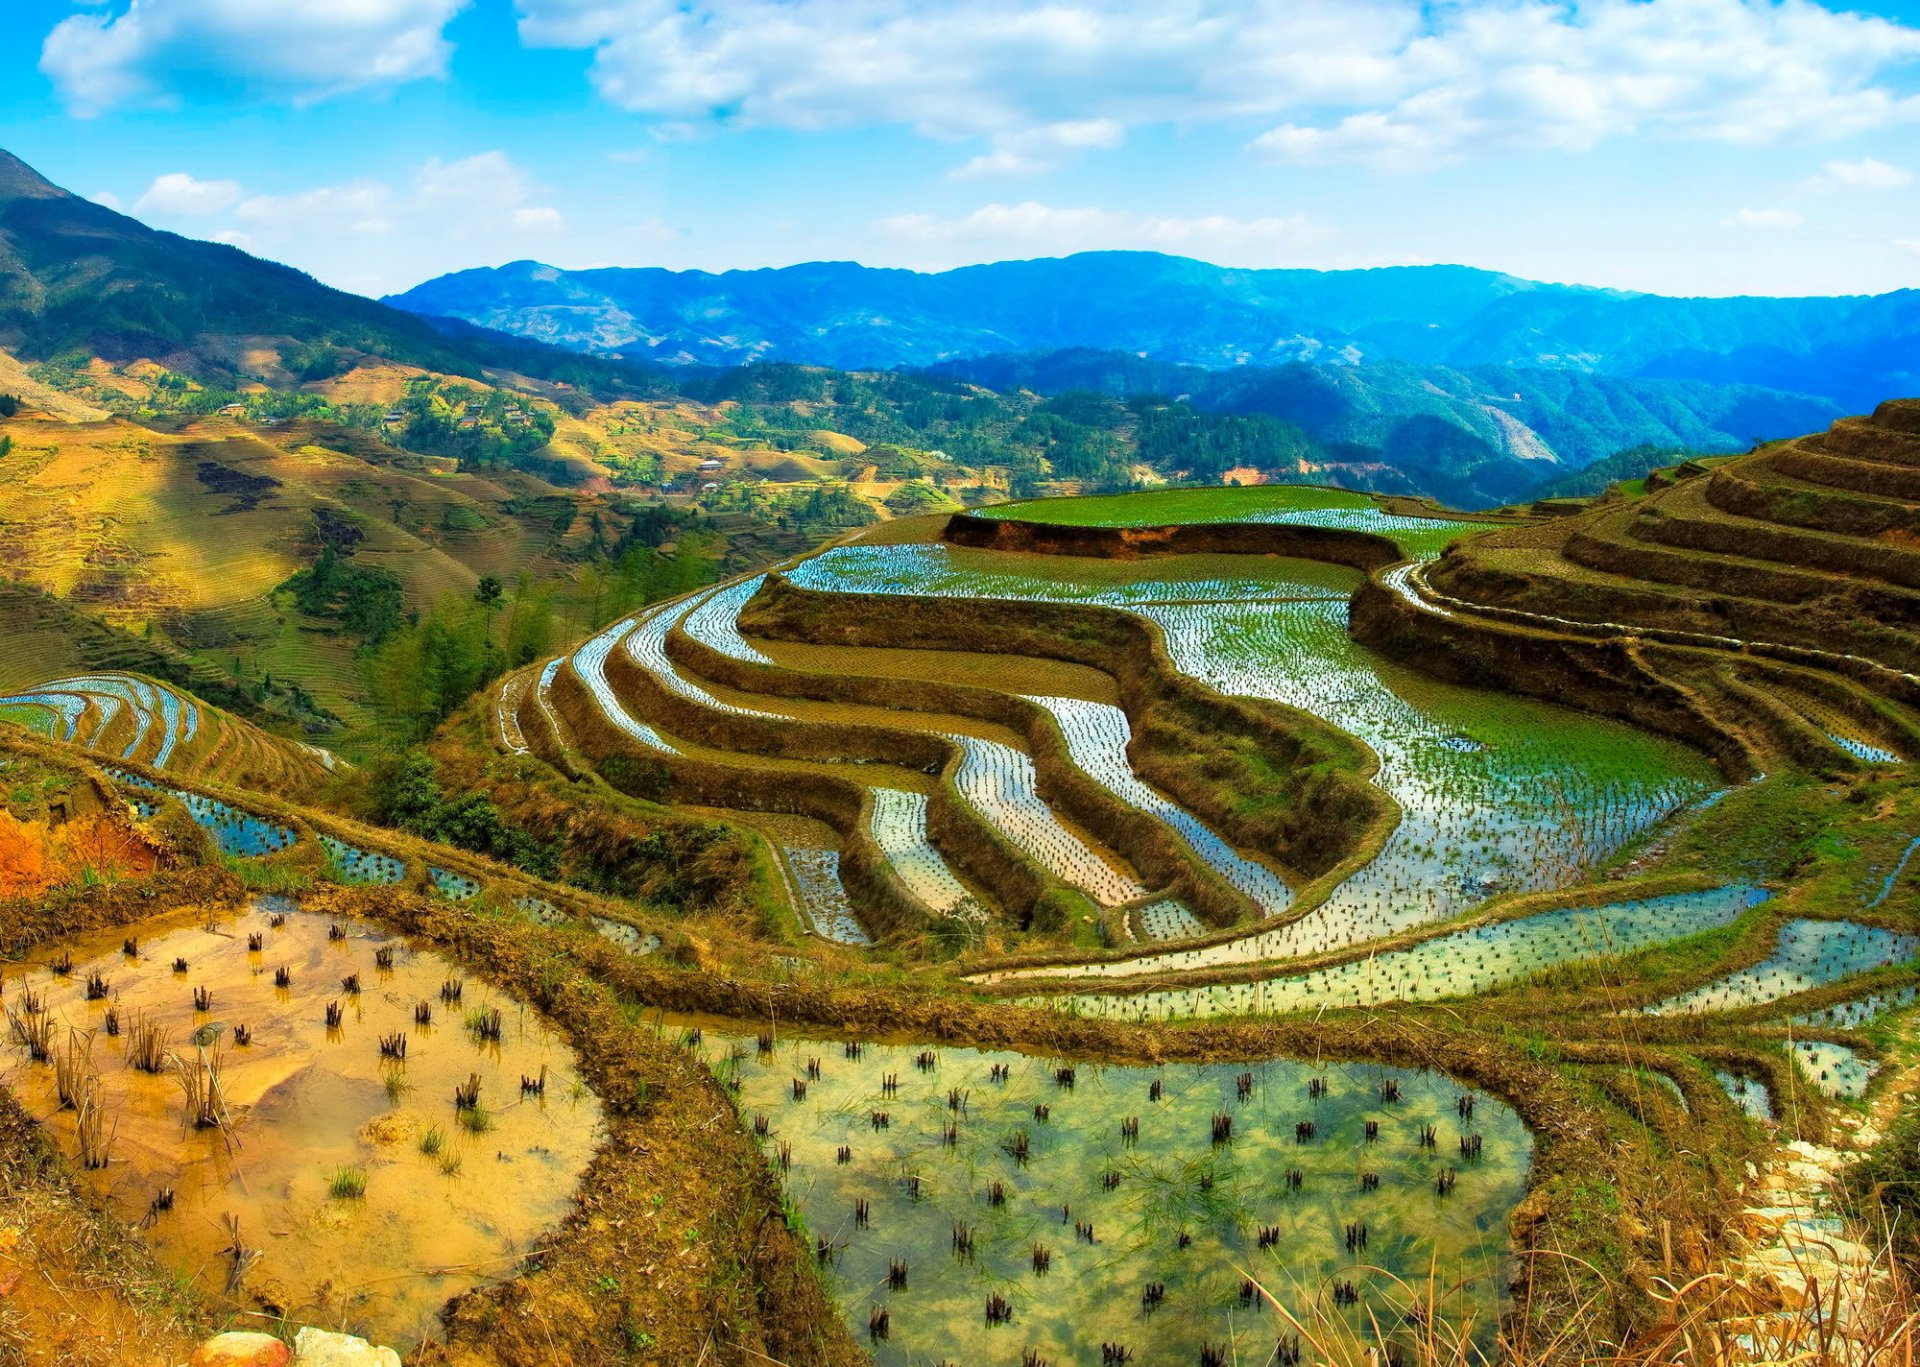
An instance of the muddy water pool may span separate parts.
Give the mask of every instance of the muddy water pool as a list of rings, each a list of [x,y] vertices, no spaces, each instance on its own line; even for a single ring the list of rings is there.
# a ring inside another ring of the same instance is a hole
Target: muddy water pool
[[[23,1037],[35,1014],[50,1022],[56,1058],[71,1045],[85,1052],[106,1131],[108,1166],[85,1174],[122,1218],[143,1224],[164,1262],[209,1295],[253,1307],[264,1299],[294,1319],[406,1346],[431,1334],[448,1297],[515,1272],[519,1261],[566,1214],[578,1178],[603,1134],[601,1109],[566,1046],[541,1018],[439,957],[366,925],[310,915],[274,900],[210,922],[199,912],[58,945],[0,971],[0,998],[11,1015],[0,1043],[0,1077],[73,1155],[80,1151],[76,1111],[61,1107],[55,1066],[33,1061]],[[193,1125],[178,1073],[215,1061],[222,1128]],[[158,1074],[132,1067],[140,1022],[166,1032],[165,1059]],[[231,1217],[237,1220],[245,1272],[239,1291],[227,1296],[236,1261]],[[455,1089],[478,1078],[478,1108],[456,1107]],[[545,1076],[544,1092],[522,1094],[521,1079]],[[405,1047],[404,1061],[382,1057],[382,1040]],[[106,996],[88,1001],[92,976],[104,980]],[[485,1039],[493,1010],[499,1012],[499,1041]],[[339,1006],[339,1025],[327,1024],[329,1003]],[[441,995],[461,979],[458,1001]]]

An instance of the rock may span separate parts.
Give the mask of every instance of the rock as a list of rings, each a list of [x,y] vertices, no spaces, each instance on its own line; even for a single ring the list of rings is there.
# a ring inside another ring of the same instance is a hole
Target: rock
[[[369,1344],[365,1339],[308,1327],[299,1332],[295,1344],[294,1367],[402,1367],[401,1359],[394,1350]]]
[[[188,1367],[287,1367],[292,1356],[286,1344],[269,1335],[249,1332],[223,1333],[201,1345],[193,1354]]]

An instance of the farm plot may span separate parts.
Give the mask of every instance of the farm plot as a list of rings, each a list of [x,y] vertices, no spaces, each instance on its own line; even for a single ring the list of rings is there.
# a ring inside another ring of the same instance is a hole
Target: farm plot
[[[1490,1345],[1501,1297],[1509,1215],[1525,1189],[1532,1139],[1510,1109],[1439,1074],[1372,1066],[1275,1062],[1122,1067],[980,1049],[718,1033],[683,1036],[736,1092],[811,1233],[846,1316],[882,1367],[945,1361],[1087,1363],[1094,1343],[1117,1345],[1136,1363],[1266,1362],[1295,1332],[1244,1280],[1256,1277],[1298,1321],[1374,1343],[1374,1324],[1399,1339],[1413,1315],[1433,1316]],[[1440,1303],[1422,1306],[1432,1273]]]
[[[1346,632],[1346,602],[1333,595],[1302,592],[1292,601],[1249,602],[1260,579],[1246,581],[1224,602],[1176,601],[1138,581],[1119,597],[1075,579],[1079,565],[1064,570],[1066,588],[1047,581],[1036,567],[1012,574],[995,571],[993,553],[971,552],[964,560],[938,547],[834,549],[795,568],[793,582],[817,590],[1108,602],[1137,612],[1162,627],[1174,664],[1222,692],[1271,699],[1311,712],[1369,744],[1380,758],[1376,781],[1401,805],[1402,819],[1377,856],[1299,920],[1206,949],[1205,964],[1251,962],[1333,950],[1458,914],[1496,892],[1538,890],[1567,885],[1678,809],[1713,792],[1717,781],[1704,756],[1625,725],[1547,704],[1444,685],[1390,665],[1354,643]],[[1119,963],[1037,969],[1035,973],[1125,977],[1197,965],[1185,958],[1154,955]]]
[[[358,848],[329,835],[321,834],[318,839],[328,859],[331,876],[345,884],[388,885],[401,881],[405,874],[405,863],[390,855]]]
[[[1756,965],[1739,970],[1645,1009],[1650,1014],[1696,1014],[1759,1005],[1837,982],[1855,974],[1912,960],[1920,953],[1920,938],[1850,921],[1819,921],[1795,918],[1781,927],[1774,953]]]
[[[1136,777],[1126,751],[1133,733],[1125,712],[1115,706],[1062,697],[1028,696],[1028,700],[1046,709],[1058,722],[1074,763],[1125,803],[1160,820],[1176,832],[1201,859],[1269,916],[1280,914],[1291,904],[1292,891],[1274,871],[1238,852],[1191,813]],[[1158,924],[1142,916],[1142,925],[1151,930]]]
[[[632,716],[620,701],[606,676],[605,669],[606,659],[615,645],[650,618],[644,615],[617,622],[584,643],[567,659],[571,669],[594,700],[595,705],[610,724],[645,747],[670,754],[679,752],[652,727]],[[549,694],[556,671],[556,661],[543,668],[536,693],[542,707],[551,714]]]
[[[1857,1100],[1864,1096],[1879,1068],[1878,1064],[1847,1045],[1822,1041],[1794,1041],[1791,1046],[1791,1053],[1802,1074],[1815,1089],[1829,1097],[1847,1100]]]
[[[788,570],[787,578],[799,587],[827,591],[912,594],[917,596],[1056,601],[1126,608],[1146,604],[1305,599],[1344,602],[1361,580],[1356,570],[1314,561],[1274,557],[1190,556],[1131,562],[958,549],[936,544],[835,547]]]
[[[277,900],[211,921],[205,910],[72,941],[0,971],[12,1027],[0,1039],[0,1080],[30,1105],[117,1222],[142,1228],[162,1263],[221,1312],[257,1313],[251,1293],[267,1289],[333,1325],[407,1347],[435,1334],[447,1298],[510,1273],[541,1233],[566,1216],[576,1183],[604,1132],[600,1102],[578,1079],[578,1061],[541,1017],[465,983],[452,962],[365,926],[314,915]],[[547,1086],[531,1096],[519,1080],[544,1076]]]
[[[781,845],[779,850],[794,883],[807,920],[822,937],[838,943],[854,945],[870,944],[871,940],[854,915],[840,872],[839,850]]]
[[[223,854],[233,857],[253,858],[274,854],[293,845],[298,837],[294,830],[201,794],[158,786],[131,774],[116,773],[120,781],[154,792],[156,798],[136,800],[136,805],[142,816],[150,816],[159,809],[161,795],[176,798],[183,804],[195,822],[207,831]]]
[[[869,834],[900,879],[917,898],[938,915],[961,921],[978,922],[986,920],[986,911],[958,879],[929,839],[927,826],[928,800],[924,794],[886,787],[872,788]]]
[[[961,749],[962,758],[954,779],[959,792],[988,823],[1042,867],[1106,905],[1117,905],[1142,895],[1147,889],[1110,863],[1063,824],[1039,794],[1032,758],[1012,746],[972,736],[949,734],[944,737]],[[623,643],[631,659],[668,690],[703,707],[737,715],[782,719],[783,713],[735,704],[719,697],[682,671],[666,654],[666,638],[683,620],[689,633],[717,649],[753,649],[740,638],[736,624],[739,610],[751,595],[736,585],[659,613],[640,623]],[[911,726],[911,717],[902,713],[899,725]],[[952,882],[950,873],[939,883]],[[921,799],[923,828],[925,798]]]
[[[1034,763],[1027,754],[1010,746],[955,733],[946,737],[961,748],[962,759],[954,775],[955,787],[967,801],[1026,854],[1063,881],[1082,889],[1104,906],[1119,905],[1144,895],[1147,889],[1135,879],[1114,867],[1066,827],[1039,794]]]
[[[1164,1020],[1217,1016],[1262,1015],[1435,1000],[1494,991],[1553,966],[1582,959],[1627,954],[1727,924],[1767,895],[1756,887],[1740,884],[1712,890],[1633,900],[1592,908],[1568,908],[1440,935],[1414,946],[1296,975],[1260,981],[1133,994],[1047,996],[1025,999],[1028,1005],[1053,1007],[1078,1015],[1127,1020]],[[1201,952],[1194,952],[1193,967],[1205,966]]]

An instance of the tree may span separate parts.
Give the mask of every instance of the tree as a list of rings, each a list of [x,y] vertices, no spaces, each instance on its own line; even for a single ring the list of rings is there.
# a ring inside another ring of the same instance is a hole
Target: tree
[[[479,578],[474,595],[475,601],[490,610],[496,609],[504,604],[504,585],[497,576],[487,575]]]
[[[0,393],[0,418],[11,418],[17,415],[22,406],[22,402],[18,395],[7,393]]]

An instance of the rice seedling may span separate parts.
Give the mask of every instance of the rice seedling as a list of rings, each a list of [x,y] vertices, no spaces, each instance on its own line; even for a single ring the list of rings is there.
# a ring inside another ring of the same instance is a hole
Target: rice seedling
[[[125,1056],[128,1066],[151,1075],[158,1075],[166,1070],[171,1033],[143,1013],[136,1010],[128,1024]]]
[[[368,1181],[368,1172],[363,1166],[353,1165],[336,1168],[329,1176],[327,1188],[329,1197],[336,1200],[360,1200],[365,1197]]]
[[[61,1108],[79,1111],[98,1086],[98,1076],[92,1062],[91,1053],[93,1036],[69,1028],[63,1048],[54,1052],[53,1059],[56,1098]]]
[[[476,1102],[474,1105],[458,1109],[456,1113],[456,1120],[460,1127],[471,1134],[477,1135],[485,1133],[493,1129],[493,1119],[489,1112]]]
[[[175,1054],[171,1060],[175,1078],[182,1092],[186,1126],[195,1129],[228,1129],[228,1116],[221,1088],[220,1075],[222,1061],[217,1050],[210,1052],[201,1048],[191,1060]]]
[[[52,1057],[54,1027],[51,1017],[43,1010],[35,1011],[28,1004],[18,1013],[7,1007],[7,1015],[16,1040],[26,1049],[30,1060],[36,1063],[49,1063]]]

